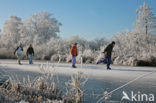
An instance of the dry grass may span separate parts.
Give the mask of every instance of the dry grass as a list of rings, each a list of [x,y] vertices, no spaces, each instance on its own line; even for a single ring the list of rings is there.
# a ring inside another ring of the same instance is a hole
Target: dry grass
[[[4,83],[0,88],[0,101],[4,103],[16,103],[14,102],[23,103],[83,103],[83,95],[84,97],[83,91],[83,87],[87,80],[88,80],[86,76],[82,73],[78,73],[72,76],[70,81],[69,79],[69,81],[64,84],[66,84],[67,92],[60,91],[62,90],[58,88],[54,80],[55,79],[53,73],[48,70],[52,68],[53,68],[54,71],[57,68],[52,66],[51,67],[48,63],[45,65],[41,65],[40,68],[42,75],[38,77],[37,77],[32,80],[29,75],[25,78],[23,78],[23,81],[20,81],[17,75],[10,77],[9,80]]]
[[[66,87],[68,87],[67,90],[67,92],[64,98],[64,102],[67,103],[83,103],[84,102],[83,99],[84,94],[83,93],[83,87],[87,81],[88,79],[83,73],[79,72],[78,73],[72,76],[71,77],[71,81],[70,79],[67,83],[66,81]]]

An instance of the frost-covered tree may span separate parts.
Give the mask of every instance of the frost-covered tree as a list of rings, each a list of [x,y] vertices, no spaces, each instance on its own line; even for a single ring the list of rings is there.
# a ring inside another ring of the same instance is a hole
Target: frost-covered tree
[[[67,45],[66,44],[67,48],[69,48],[73,45],[71,44],[78,43],[79,51],[82,51],[83,53],[84,50],[89,48],[89,44],[88,41],[83,38],[82,38],[77,35],[76,36],[72,36],[64,40]]]
[[[1,39],[1,28],[0,30],[0,41]]]
[[[1,37],[1,43],[5,45],[6,48],[14,47],[13,48],[18,45],[21,41],[20,40],[21,35],[20,34],[20,29],[19,29],[22,24],[23,24],[21,20],[22,19],[16,16],[13,16],[13,15],[7,20],[6,20],[3,26]]]
[[[156,18],[152,12],[151,10],[152,10],[148,5],[144,3],[145,4],[138,9],[137,10],[137,19],[135,23],[135,27],[136,27],[134,30],[121,32],[114,36],[113,39],[114,40],[116,41],[115,51],[114,56],[118,58],[114,61],[116,61],[117,65],[118,63],[127,65],[130,62],[134,64],[136,64],[130,60],[136,61],[135,60],[137,59],[138,60],[152,61],[154,57],[155,59],[156,57],[156,45],[155,47],[156,40],[155,36],[156,32]]]
[[[61,23],[57,21],[53,16],[52,18],[52,14],[44,11],[44,12],[34,14],[24,21],[22,22],[21,18],[20,18],[16,16],[10,16],[10,18],[6,21],[5,22],[3,26],[0,39],[1,44],[0,46],[4,48],[4,50],[7,49],[11,49],[7,51],[13,52],[13,51],[19,43],[22,43],[24,46],[24,50],[31,44],[33,44],[36,54],[38,53],[40,56],[40,58],[44,57],[45,55],[50,54],[49,51],[43,52],[41,51],[45,51],[48,46],[50,48],[50,44],[51,45],[49,41],[55,41],[55,39],[59,39],[59,36],[56,34],[60,31],[59,28],[61,25]],[[52,50],[51,49],[47,49],[50,50]],[[9,56],[9,54],[6,55]],[[57,47],[57,44],[56,45]]]
[[[154,45],[156,41],[155,39],[154,41],[154,35],[156,35],[156,18],[154,14],[152,12],[152,8],[148,7],[150,6],[148,5],[145,3],[141,6],[140,7],[140,8],[136,10],[137,15],[137,19],[134,25],[135,25],[136,28],[134,32],[138,45],[141,49],[139,50],[143,52],[144,56],[146,55],[146,57],[149,52],[151,54],[153,50],[154,47],[155,49]]]
[[[43,44],[47,42],[52,38],[58,38],[57,32],[58,33],[60,31],[59,28],[61,25],[61,23],[56,20],[56,19],[52,17],[52,14],[44,11],[43,12],[34,14],[27,19],[24,23],[23,27],[21,28],[21,32],[24,39],[27,43],[34,43],[35,45],[39,45]]]
[[[144,37],[144,38],[148,43],[148,35],[151,34],[156,34],[156,18],[154,14],[152,12],[152,8],[151,8],[145,3],[141,6],[140,7],[140,8],[136,10],[137,15],[137,19],[134,25],[135,25],[136,29],[137,32],[138,30],[138,34],[139,32],[141,36],[142,34],[142,37]]]
[[[92,50],[99,50],[101,46],[105,46],[108,42],[105,38],[101,38],[99,39],[97,38],[91,41],[89,41],[89,45]]]
[[[1,37],[1,28],[0,31],[0,40],[2,40]],[[2,46],[1,42],[0,44],[0,48]]]

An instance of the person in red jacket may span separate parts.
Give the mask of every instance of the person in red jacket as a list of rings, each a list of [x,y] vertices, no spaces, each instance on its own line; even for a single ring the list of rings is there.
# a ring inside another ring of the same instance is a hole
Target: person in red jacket
[[[72,67],[75,68],[77,67],[75,66],[76,60],[76,56],[78,55],[77,44],[76,42],[75,44],[73,44],[70,50],[70,54],[72,55]]]

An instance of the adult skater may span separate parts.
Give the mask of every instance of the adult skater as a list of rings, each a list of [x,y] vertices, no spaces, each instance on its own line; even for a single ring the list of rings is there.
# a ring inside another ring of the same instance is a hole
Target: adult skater
[[[27,48],[27,53],[26,53],[29,58],[29,64],[33,64],[33,62],[34,50],[31,44],[30,45],[28,49]]]
[[[75,44],[73,44],[70,50],[70,52],[72,56],[72,67],[75,68],[76,68],[75,63],[76,65],[76,56],[78,55],[77,44],[76,42]]]
[[[22,65],[21,64],[21,54],[23,50],[23,47],[21,43],[20,44],[16,49],[14,52],[14,56],[16,54],[18,60],[18,64]]]
[[[103,54],[104,52],[104,58],[98,61],[97,64],[101,63],[106,61],[107,63],[107,69],[111,70],[110,66],[111,60],[111,56],[114,45],[115,47],[115,42],[113,40],[111,44],[110,44],[105,48]]]

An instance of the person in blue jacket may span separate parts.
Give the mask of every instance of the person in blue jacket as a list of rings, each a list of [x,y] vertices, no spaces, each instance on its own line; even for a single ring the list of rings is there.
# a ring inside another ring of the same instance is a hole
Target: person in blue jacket
[[[21,54],[23,50],[23,47],[21,43],[20,44],[16,49],[14,52],[14,56],[16,54],[18,60],[18,64],[22,65],[21,64]]]

